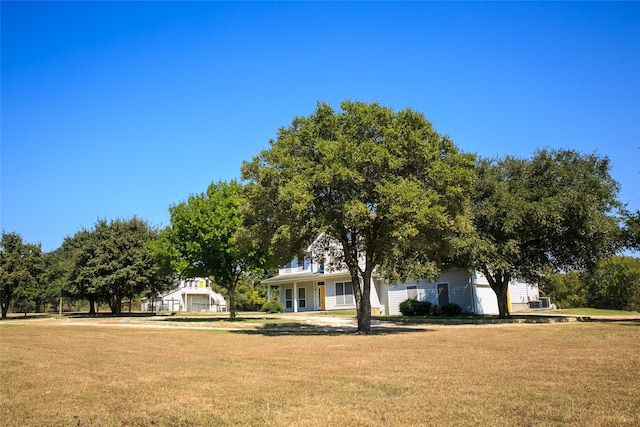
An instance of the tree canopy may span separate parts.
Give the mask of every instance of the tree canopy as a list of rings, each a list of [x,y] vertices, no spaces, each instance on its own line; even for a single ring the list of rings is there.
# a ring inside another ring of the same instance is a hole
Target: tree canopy
[[[249,181],[247,192],[250,203],[249,222],[262,231],[265,242],[273,249],[273,261],[282,265],[308,245],[320,233],[325,233],[342,246],[341,260],[348,268],[354,285],[359,333],[369,333],[371,316],[370,287],[372,274],[377,267],[391,280],[397,282],[404,278],[436,275],[441,261],[451,255],[453,250],[452,239],[470,228],[467,212],[469,192],[474,178],[474,156],[460,151],[447,136],[438,134],[422,114],[407,109],[395,112],[378,104],[346,101],[341,104],[341,112],[334,111],[328,104],[319,103],[313,115],[295,118],[289,127],[279,129],[277,139],[270,141],[270,149],[263,151],[250,162],[242,165],[242,177]]]
[[[167,269],[171,269],[185,277],[195,277],[199,276],[210,277],[220,286],[228,291],[229,299],[230,317],[235,319],[235,291],[238,284],[244,277],[260,270],[266,259],[257,243],[243,226],[243,206],[245,202],[242,184],[236,181],[213,183],[208,187],[206,192],[190,196],[187,201],[173,206],[169,209],[171,226],[163,230],[161,237],[153,247],[154,257]]]
[[[570,150],[538,150],[531,159],[508,157],[493,161],[482,158],[477,165],[478,181],[472,196],[475,232],[464,248],[470,264],[484,273],[497,295],[501,317],[508,316],[507,293],[509,280],[523,277],[537,282],[543,270],[586,270],[600,259],[614,254],[624,242],[617,214],[621,206],[617,199],[619,186],[609,174],[610,166],[608,159],[594,154],[583,154]]]
[[[1,318],[6,319],[8,310],[16,296],[21,304],[27,303],[34,300],[44,272],[41,248],[39,244],[24,243],[21,236],[14,232],[6,233],[3,229],[0,244],[0,296]]]
[[[143,220],[134,217],[127,220],[98,220],[92,230],[82,230],[64,241],[63,247],[70,257],[70,266],[66,289],[67,293],[78,298],[87,298],[90,303],[90,313],[95,313],[95,303],[107,302],[113,314],[120,314],[124,297],[131,300],[151,287],[155,287],[167,281],[159,272],[147,247],[148,242],[156,237],[157,231],[153,229]]]

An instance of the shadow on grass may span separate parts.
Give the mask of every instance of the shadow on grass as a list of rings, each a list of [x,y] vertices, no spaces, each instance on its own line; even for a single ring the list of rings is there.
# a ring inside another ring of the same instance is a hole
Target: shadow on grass
[[[148,312],[138,312],[114,314],[110,313],[101,313],[91,314],[83,312],[63,312],[63,317],[67,317],[76,319],[79,318],[96,319],[105,318],[130,318],[128,317],[145,318],[152,317],[156,316],[156,313]],[[51,317],[55,317],[58,315],[54,315]]]
[[[222,322],[239,323],[248,322],[252,323],[261,322],[270,322],[268,321],[276,322],[278,319],[267,317],[249,317],[245,318],[241,317],[236,317],[235,319],[231,319],[227,316],[223,317],[188,317],[190,316],[182,317],[169,316],[157,319],[159,320],[171,322],[183,322],[187,323],[192,322]]]
[[[335,326],[322,326],[291,323],[292,324],[265,324],[261,328],[242,330],[229,330],[228,333],[250,335],[260,335],[269,337],[284,336],[329,336],[352,335],[357,335],[357,328],[353,327]],[[369,335],[385,335],[424,332],[432,331],[428,329],[420,329],[405,327],[372,327],[371,331]]]

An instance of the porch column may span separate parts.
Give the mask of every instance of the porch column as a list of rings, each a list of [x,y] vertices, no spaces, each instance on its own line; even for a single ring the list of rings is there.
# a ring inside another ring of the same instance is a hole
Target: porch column
[[[267,301],[271,301],[271,285],[268,285],[267,290]]]
[[[298,312],[297,290],[297,282],[294,282],[293,295],[293,304],[294,312]]]

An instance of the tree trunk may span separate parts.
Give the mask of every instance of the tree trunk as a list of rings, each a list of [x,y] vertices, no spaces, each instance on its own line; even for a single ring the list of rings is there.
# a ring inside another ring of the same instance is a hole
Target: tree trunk
[[[90,296],[88,297],[89,305],[89,315],[95,315],[96,313],[95,302],[95,298]]]
[[[228,289],[229,299],[229,304],[230,320],[234,320],[236,318],[235,303],[235,291],[236,285],[235,283],[231,283]]]
[[[112,314],[116,315],[120,315],[121,313],[122,296],[113,296],[110,300],[109,304],[111,309]]]
[[[1,319],[3,320],[7,318],[8,307],[8,303],[6,303],[3,301],[1,305]]]
[[[489,283],[497,298],[499,313],[499,318],[504,319],[510,316],[508,297],[508,286],[512,275],[501,270],[497,270],[496,272],[490,272],[487,267],[483,268],[483,272]]]
[[[357,272],[352,272],[352,283],[354,291],[354,296],[356,300],[357,324],[357,333],[363,335],[368,335],[371,331],[371,312],[370,289],[370,275],[365,271],[363,274],[362,285],[360,285],[360,279]]]

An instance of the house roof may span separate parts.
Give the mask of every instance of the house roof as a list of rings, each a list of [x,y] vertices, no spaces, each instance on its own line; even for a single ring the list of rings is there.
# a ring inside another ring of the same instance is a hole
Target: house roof
[[[325,273],[321,273],[303,272],[301,273],[295,273],[283,274],[279,275],[263,280],[262,279],[262,283],[269,284],[279,284],[299,282],[306,281],[320,281],[331,278],[341,276],[345,277],[349,277],[349,272]]]

